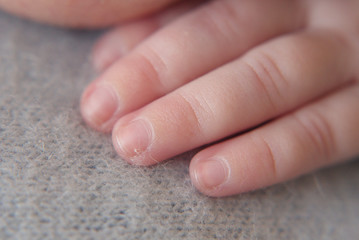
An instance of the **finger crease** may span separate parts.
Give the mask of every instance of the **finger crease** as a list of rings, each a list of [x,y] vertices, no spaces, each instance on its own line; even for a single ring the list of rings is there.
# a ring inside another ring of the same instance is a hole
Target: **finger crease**
[[[192,127],[193,125],[193,121],[195,121],[195,123],[194,123],[196,127],[197,131],[196,130],[196,135],[197,135],[204,132],[202,128],[201,119],[198,113],[199,112],[195,110],[195,106],[194,105],[187,97],[180,93],[178,95],[183,101],[187,106],[187,109],[189,109],[191,113],[190,115],[192,115],[194,120],[193,119],[190,123]],[[197,102],[196,106],[198,106],[202,107],[198,100],[191,98],[193,99]],[[187,118],[190,119],[190,117]]]
[[[283,97],[281,94],[280,88],[279,88],[278,84],[274,79],[280,80],[280,82],[284,84],[287,88],[289,87],[289,83],[286,79],[280,68],[277,63],[273,58],[268,55],[268,53],[262,52],[262,59],[265,59],[267,62],[267,68],[265,64],[263,64],[263,69],[265,70],[269,77],[272,83],[272,84],[276,91],[278,96]],[[267,69],[272,69],[272,71],[270,71]],[[275,77],[272,75],[277,75],[277,77]]]
[[[142,59],[148,67],[150,70],[152,76],[151,80],[154,81],[155,86],[157,85],[161,91],[167,91],[168,89],[167,85],[164,82],[163,78],[164,72],[167,72],[167,66],[161,57],[154,50],[150,48],[146,48],[146,56],[145,54],[141,54]]]
[[[252,66],[253,65],[247,62],[244,62],[250,69],[252,73],[253,73],[257,83],[259,84],[264,91],[270,104],[271,105],[273,110],[276,110],[277,108],[277,107],[273,100],[269,90],[267,84],[265,84],[263,79],[261,77],[256,69]]]
[[[265,148],[268,154],[269,158],[269,166],[271,167],[271,171],[274,179],[278,179],[278,176],[276,162],[277,162],[274,157],[274,155],[272,149],[269,144],[265,139],[262,139]]]
[[[307,135],[312,141],[316,147],[327,160],[331,159],[335,151],[334,136],[332,131],[327,121],[319,112],[315,112],[310,115],[305,117],[306,120],[302,117],[298,115],[294,115],[295,120],[300,124],[305,131]]]

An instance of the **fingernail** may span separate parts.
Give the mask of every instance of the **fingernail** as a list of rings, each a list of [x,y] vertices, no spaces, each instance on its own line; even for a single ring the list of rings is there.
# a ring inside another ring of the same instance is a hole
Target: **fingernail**
[[[118,59],[121,57],[121,50],[119,47],[120,43],[118,41],[116,44],[107,41],[107,42],[99,44],[95,49],[95,50],[92,56],[92,60],[95,70],[99,72],[103,72],[105,70],[110,66]]]
[[[116,137],[118,148],[121,153],[119,154],[131,159],[132,158],[140,155],[147,150],[151,143],[153,134],[152,133],[151,127],[147,121],[141,119],[139,120],[135,120],[129,123],[127,126],[121,127],[117,130]]]
[[[96,54],[93,58],[93,65],[96,71],[101,72],[105,71],[108,67],[112,65],[119,57],[120,59],[120,55],[117,51],[111,52],[107,50],[103,50],[100,52],[96,53]]]
[[[197,167],[195,171],[195,175],[198,182],[203,187],[210,190],[214,189],[218,187],[226,182],[229,176],[229,171],[228,167],[226,163],[223,159],[217,158],[211,158],[202,162],[198,163]]]
[[[99,86],[94,89],[92,93],[84,99],[82,108],[83,114],[87,121],[93,124],[97,127],[100,127],[109,121],[118,109],[118,100],[114,90],[109,87]]]

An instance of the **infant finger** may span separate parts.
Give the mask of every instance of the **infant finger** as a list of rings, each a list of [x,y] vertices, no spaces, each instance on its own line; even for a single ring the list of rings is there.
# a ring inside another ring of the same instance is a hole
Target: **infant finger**
[[[92,57],[92,61],[94,66],[97,71],[102,72],[118,59],[131,51],[146,38],[160,28],[187,12],[191,10],[204,1],[202,0],[196,0],[194,1],[185,1],[175,5],[166,10],[162,11],[156,15],[139,20],[119,25],[119,26],[107,33],[98,41],[93,50]]]
[[[226,196],[254,190],[284,181],[312,171],[321,167],[328,166],[359,155],[359,110],[358,106],[359,100],[359,88],[357,84],[355,87],[348,87],[306,106],[299,110],[265,125],[250,132],[210,147],[197,154],[190,163],[190,173],[193,184],[203,193],[212,196]]]
[[[82,113],[85,120],[93,128],[103,131],[109,131],[120,117],[143,106],[223,64],[239,56],[250,48],[270,38],[301,27],[304,23],[304,14],[298,6],[298,1],[276,0],[272,1],[234,0],[221,0],[208,3],[161,29],[141,44],[133,51],[115,63],[95,82],[89,86],[83,95],[82,102]]]
[[[141,165],[153,164],[194,148],[217,141],[229,136],[256,126],[298,107],[340,86],[353,77],[355,68],[349,45],[333,32],[319,31],[306,31],[280,37],[257,47],[241,58],[226,65],[184,86],[137,111],[120,119],[114,128],[113,133],[114,143],[120,155],[131,162]]]

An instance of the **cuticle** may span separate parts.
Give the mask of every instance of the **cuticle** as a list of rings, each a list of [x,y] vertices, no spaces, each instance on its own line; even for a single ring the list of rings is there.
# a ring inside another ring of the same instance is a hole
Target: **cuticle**
[[[105,122],[101,124],[100,128],[103,129],[107,129],[107,127],[113,123],[115,119],[119,116],[122,109],[121,99],[119,94],[108,84],[105,82],[101,82],[103,83],[98,83],[96,84],[96,88],[101,87],[109,90],[108,92],[110,93],[117,103],[117,107],[110,119]]]
[[[127,123],[127,124],[122,125],[122,127],[126,127],[131,124],[137,121],[144,125],[146,130],[149,137],[149,144],[144,151],[134,156],[127,158],[131,163],[135,165],[139,165],[138,162],[139,164],[138,158],[139,158],[149,151],[151,148],[153,143],[154,137],[152,124],[149,123],[149,121],[143,118],[135,118]],[[117,133],[115,137],[119,151],[126,156],[127,152],[124,149],[121,143],[121,141]],[[118,132],[118,128],[114,131]],[[143,122],[148,122],[144,124],[143,123]],[[150,127],[151,129],[147,128]]]
[[[155,138],[153,125],[151,123],[148,119],[141,117],[137,117],[129,122],[130,125],[132,123],[138,121],[145,126],[146,132],[147,130],[147,134],[149,137],[149,144],[146,149],[143,153],[148,152],[149,148],[150,150],[154,142]]]

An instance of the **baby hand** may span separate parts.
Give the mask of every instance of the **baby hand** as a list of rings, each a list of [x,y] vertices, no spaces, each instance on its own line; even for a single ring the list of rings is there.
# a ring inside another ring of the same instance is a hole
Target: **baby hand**
[[[293,1],[281,0],[263,1],[255,0],[212,0],[194,9],[183,3],[179,8],[166,11],[146,20],[134,22],[120,27],[105,37],[96,48],[94,60],[98,68],[103,70],[102,75],[88,87],[83,96],[81,104],[83,117],[89,125],[100,131],[112,131],[114,145],[118,153],[130,163],[138,165],[149,165],[161,162],[185,151],[206,145],[191,161],[190,174],[194,185],[202,192],[211,196],[226,196],[256,189],[287,180],[322,167],[334,164],[359,154],[359,87],[358,83],[359,33],[359,0],[321,0]]]

